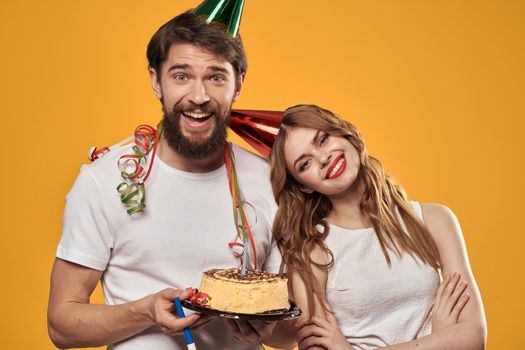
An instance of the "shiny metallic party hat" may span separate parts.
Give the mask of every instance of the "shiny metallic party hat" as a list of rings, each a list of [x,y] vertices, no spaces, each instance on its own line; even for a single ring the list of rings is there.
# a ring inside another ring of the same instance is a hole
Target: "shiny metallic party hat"
[[[278,111],[250,110],[243,110],[233,109],[231,113],[230,128],[264,157],[268,157],[279,130],[283,117],[284,112]]]
[[[194,10],[194,14],[205,18],[207,23],[214,22],[218,22],[222,23],[227,27],[227,31],[234,37],[236,37],[238,33],[241,20],[244,3],[244,0],[205,0]]]

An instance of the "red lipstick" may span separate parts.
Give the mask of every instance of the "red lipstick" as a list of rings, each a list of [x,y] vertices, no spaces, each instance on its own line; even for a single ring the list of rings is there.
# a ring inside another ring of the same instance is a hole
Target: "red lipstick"
[[[343,173],[346,168],[346,159],[344,158],[344,154],[340,154],[342,155],[337,156],[334,160],[330,165],[327,170],[325,179],[333,179],[339,176]],[[339,168],[331,177],[330,175],[336,166],[342,159],[342,161],[341,165]]]

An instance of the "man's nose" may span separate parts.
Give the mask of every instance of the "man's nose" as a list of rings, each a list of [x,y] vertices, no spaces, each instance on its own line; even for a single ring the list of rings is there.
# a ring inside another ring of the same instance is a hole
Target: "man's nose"
[[[207,92],[205,84],[202,81],[196,80],[193,85],[189,95],[189,101],[193,103],[193,104],[200,105],[204,104],[210,101],[210,98]]]

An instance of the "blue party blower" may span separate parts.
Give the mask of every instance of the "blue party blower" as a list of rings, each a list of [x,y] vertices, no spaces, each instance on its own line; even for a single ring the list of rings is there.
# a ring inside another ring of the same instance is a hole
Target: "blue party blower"
[[[184,332],[187,348],[189,350],[197,350],[191,333],[189,327],[185,327],[183,330]],[[175,297],[174,301],[179,319],[180,318],[182,318],[186,317],[181,304],[179,297]]]

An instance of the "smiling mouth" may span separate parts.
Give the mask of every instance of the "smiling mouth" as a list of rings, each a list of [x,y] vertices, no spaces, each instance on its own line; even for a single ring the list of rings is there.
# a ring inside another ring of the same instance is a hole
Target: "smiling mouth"
[[[336,157],[336,158],[327,171],[326,179],[331,179],[337,177],[342,174],[346,167],[346,161],[343,154],[339,155],[341,156]]]
[[[193,122],[204,122],[208,120],[213,114],[214,113],[204,113],[196,112],[182,111],[181,114],[186,118]]]

